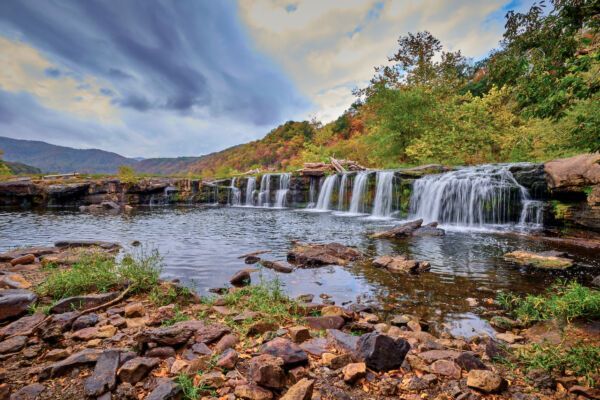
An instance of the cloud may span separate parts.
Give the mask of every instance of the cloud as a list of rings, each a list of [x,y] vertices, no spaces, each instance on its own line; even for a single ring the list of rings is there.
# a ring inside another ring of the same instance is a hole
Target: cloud
[[[355,99],[351,93],[353,87],[365,85],[373,75],[373,66],[384,64],[397,47],[397,39],[401,35],[422,30],[429,30],[442,41],[446,48],[454,50],[461,49],[467,56],[480,58],[497,45],[503,31],[503,15],[507,8],[522,8],[531,2],[498,0],[467,0],[450,2],[441,0],[409,0],[403,1],[383,0],[348,0],[341,2],[334,0],[302,0],[295,3],[294,13],[287,12],[286,3],[278,0],[247,0],[239,3],[241,15],[261,49],[269,54],[287,70],[306,96],[312,99],[318,108],[311,110],[324,120],[335,119],[340,110],[347,108]]]

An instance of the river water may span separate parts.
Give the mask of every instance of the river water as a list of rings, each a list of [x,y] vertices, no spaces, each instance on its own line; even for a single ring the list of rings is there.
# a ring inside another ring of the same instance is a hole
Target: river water
[[[129,214],[89,214],[71,210],[27,211],[0,211],[0,251],[31,245],[49,245],[60,239],[80,239],[118,241],[131,251],[130,243],[138,239],[146,249],[157,248],[164,257],[164,278],[178,278],[202,294],[208,293],[208,288],[224,286],[237,270],[248,267],[238,256],[259,250],[271,250],[264,258],[272,260],[284,260],[293,240],[312,242],[336,242],[357,247],[370,256],[408,254],[414,259],[430,261],[432,270],[419,276],[394,275],[366,264],[357,264],[350,267],[333,266],[314,269],[299,269],[290,274],[277,274],[268,269],[253,274],[253,280],[270,279],[277,275],[291,296],[310,293],[319,301],[318,295],[326,293],[338,304],[365,303],[393,313],[414,313],[431,322],[436,329],[448,329],[467,336],[491,329],[479,315],[484,309],[470,307],[465,299],[471,297],[483,301],[496,296],[492,291],[507,290],[519,293],[539,293],[558,277],[574,277],[587,283],[600,266],[600,258],[595,254],[576,248],[562,248],[520,235],[494,231],[449,229],[443,237],[419,237],[396,241],[368,239],[367,233],[392,227],[398,220],[382,220],[294,210],[241,207],[142,207]],[[556,249],[568,251],[579,264],[567,275],[520,268],[503,260],[503,253],[519,249],[537,251]]]

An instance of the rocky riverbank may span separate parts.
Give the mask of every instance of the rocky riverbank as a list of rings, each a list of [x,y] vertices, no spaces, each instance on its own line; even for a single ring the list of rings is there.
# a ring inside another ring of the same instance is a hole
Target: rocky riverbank
[[[555,398],[598,398],[598,368],[577,369],[573,366],[526,365],[518,354],[540,347],[575,349],[598,349],[600,338],[597,319],[574,319],[563,325],[556,321],[533,322],[505,314],[498,300],[490,298],[486,307],[498,332],[494,337],[476,334],[469,338],[454,337],[444,332],[431,332],[428,323],[415,315],[405,315],[401,312],[381,314],[364,304],[336,305],[326,296],[307,294],[296,299],[287,298],[276,281],[253,284],[254,270],[243,270],[231,279],[238,286],[215,288],[213,297],[201,298],[174,282],[156,281],[155,258],[126,258],[118,262],[113,259],[120,247],[112,242],[66,242],[47,247],[20,249],[0,254],[0,399],[218,399],[424,399],[460,399],[497,398],[530,399]],[[365,259],[359,251],[338,244],[320,245],[297,243],[290,248],[287,268],[314,268],[328,264],[344,265]],[[392,268],[388,265],[406,265],[406,258],[378,259],[373,262],[393,273],[417,273],[410,268]],[[244,255],[246,263],[261,262],[259,253]],[[592,355],[588,362],[598,361],[600,355]]]

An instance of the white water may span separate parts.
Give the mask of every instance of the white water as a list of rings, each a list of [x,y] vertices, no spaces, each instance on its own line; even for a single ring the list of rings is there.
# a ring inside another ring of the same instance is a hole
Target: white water
[[[307,205],[307,208],[314,208],[315,204],[316,186],[317,179],[311,177],[310,179],[309,196],[309,201]]]
[[[249,177],[247,182],[246,191],[245,205],[248,206],[254,206],[254,197],[256,182],[256,178],[254,177]]]
[[[338,210],[341,211],[344,209],[345,196],[348,174],[344,173],[342,176],[339,189],[338,198]]]
[[[260,190],[258,196],[258,207],[269,207],[270,193],[270,182],[271,174],[266,174],[262,176],[260,187]]]
[[[373,205],[372,214],[373,217],[382,218],[388,218],[392,215],[393,193],[393,187],[394,171],[379,171],[376,175],[376,191]]]
[[[324,182],[320,190],[316,205],[314,209],[323,211],[330,210],[331,197],[335,186],[337,182],[337,175],[335,174],[327,177]]]
[[[352,195],[350,203],[349,212],[352,214],[364,213],[365,208],[365,204],[364,195],[366,191],[369,172],[358,172],[355,177],[352,191]]]
[[[276,200],[275,207],[282,208],[286,206],[286,202],[287,194],[289,190],[289,187],[291,175],[290,173],[280,173],[280,179],[279,188],[276,193]]]
[[[509,169],[509,165],[484,165],[475,167],[464,168],[443,174],[426,176],[414,182],[410,203],[410,219],[422,218],[425,223],[436,221],[443,224],[451,224],[470,227],[481,227],[487,225],[499,225],[541,223],[541,211],[534,211],[535,203],[531,201],[528,191],[516,181]],[[535,210],[542,209],[538,206]]]
[[[239,206],[241,203],[241,193],[240,189],[235,186],[236,180],[235,176],[231,182],[230,199],[229,204],[232,206]]]

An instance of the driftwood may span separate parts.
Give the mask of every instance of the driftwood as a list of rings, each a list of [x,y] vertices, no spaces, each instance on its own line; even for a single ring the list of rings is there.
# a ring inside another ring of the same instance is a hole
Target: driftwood
[[[304,163],[302,169],[298,170],[299,173],[306,176],[322,176],[327,173],[331,172],[344,173],[350,171],[363,171],[368,169],[352,160],[337,159],[333,157],[330,157],[330,163],[318,162]]]
[[[342,165],[333,157],[330,157],[330,160],[331,164],[336,171],[340,173],[342,173],[346,171]]]

